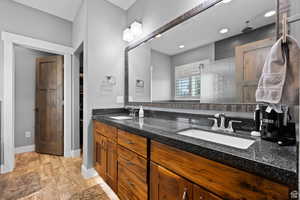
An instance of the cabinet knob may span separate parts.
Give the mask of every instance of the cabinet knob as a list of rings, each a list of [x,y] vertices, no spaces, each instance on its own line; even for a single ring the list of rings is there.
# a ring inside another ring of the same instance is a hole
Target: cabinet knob
[[[189,200],[187,188],[185,188],[184,191],[183,195],[182,200]]]

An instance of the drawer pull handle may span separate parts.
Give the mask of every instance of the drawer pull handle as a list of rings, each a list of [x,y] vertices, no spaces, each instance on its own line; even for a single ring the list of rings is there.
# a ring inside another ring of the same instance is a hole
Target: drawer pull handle
[[[187,189],[186,187],[184,190],[184,191],[183,195],[182,200],[189,200]]]
[[[134,165],[131,161],[127,161],[127,165]]]
[[[128,183],[130,186],[134,186],[134,184],[130,181],[128,181]]]
[[[135,143],[133,142],[129,140],[128,139],[127,144],[131,145]]]

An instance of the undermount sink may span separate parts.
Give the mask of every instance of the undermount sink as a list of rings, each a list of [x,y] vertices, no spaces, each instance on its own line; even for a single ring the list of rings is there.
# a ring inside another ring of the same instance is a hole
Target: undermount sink
[[[129,116],[113,116],[115,117],[110,117],[111,119],[120,120],[129,120],[133,118]]]
[[[255,141],[256,140],[241,138],[229,135],[225,135],[196,129],[189,129],[189,130],[178,132],[177,134],[194,138],[200,139],[202,140],[211,142],[228,146],[233,147],[240,149],[248,149]]]

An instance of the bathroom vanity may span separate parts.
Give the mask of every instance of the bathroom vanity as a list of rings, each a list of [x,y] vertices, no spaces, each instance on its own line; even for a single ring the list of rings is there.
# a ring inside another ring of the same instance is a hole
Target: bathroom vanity
[[[255,93],[266,58],[277,37],[280,16],[276,17],[276,0],[250,0],[236,1],[206,0],[198,6],[168,23],[140,40],[129,45],[125,51],[124,103],[126,107],[149,106],[152,111],[146,113],[146,117],[141,119],[130,117],[128,112],[122,109],[111,112],[94,110],[93,120],[94,130],[94,166],[97,171],[118,195],[121,200],[280,200],[296,199],[297,189],[297,146],[282,147],[275,143],[265,141],[258,137],[251,137],[250,132],[253,128],[253,115],[256,105]],[[227,112],[228,120],[215,125],[208,119],[217,113]],[[273,15],[265,15],[265,11],[273,11]],[[292,116],[299,116],[297,109]],[[221,126],[222,131],[217,130],[216,126]],[[163,108],[170,111],[158,111]],[[290,109],[294,110],[293,104]],[[294,122],[298,119],[293,117]]]
[[[242,199],[249,200],[288,200],[290,192],[297,187],[296,159],[296,147],[281,147],[276,144],[253,137],[247,131],[238,131],[233,135],[229,135],[234,137],[253,140],[253,144],[248,149],[241,149],[202,140],[178,134],[182,130],[196,129],[211,132],[211,124],[205,116],[197,117],[193,115],[189,117],[168,113],[151,114],[143,119],[123,119],[119,120],[111,117],[120,116],[129,116],[125,111],[119,113],[102,115],[99,113],[94,115],[94,154],[95,168],[99,174],[111,187],[118,195],[121,200],[144,200],[148,199],[155,200],[163,199],[208,200],[238,200]],[[222,135],[228,135],[228,133],[213,132]]]

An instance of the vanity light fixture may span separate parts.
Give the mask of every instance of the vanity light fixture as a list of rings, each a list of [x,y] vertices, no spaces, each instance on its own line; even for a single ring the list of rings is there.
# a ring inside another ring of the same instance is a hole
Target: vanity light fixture
[[[229,3],[233,0],[223,0],[222,3]]]
[[[276,13],[276,11],[275,10],[271,10],[271,11],[266,12],[264,16],[265,17],[267,18],[270,17],[274,16]]]
[[[159,38],[162,37],[162,34],[159,34],[155,36],[155,38]]]
[[[137,37],[143,34],[142,23],[136,21],[132,23],[130,27],[130,29],[134,37]]]
[[[229,32],[229,29],[227,28],[223,28],[219,31],[221,34],[225,34]]]
[[[186,46],[183,45],[179,45],[179,48],[182,49]]]
[[[130,28],[128,28],[124,30],[123,33],[123,40],[127,42],[129,42],[133,41],[134,37],[132,32]]]

